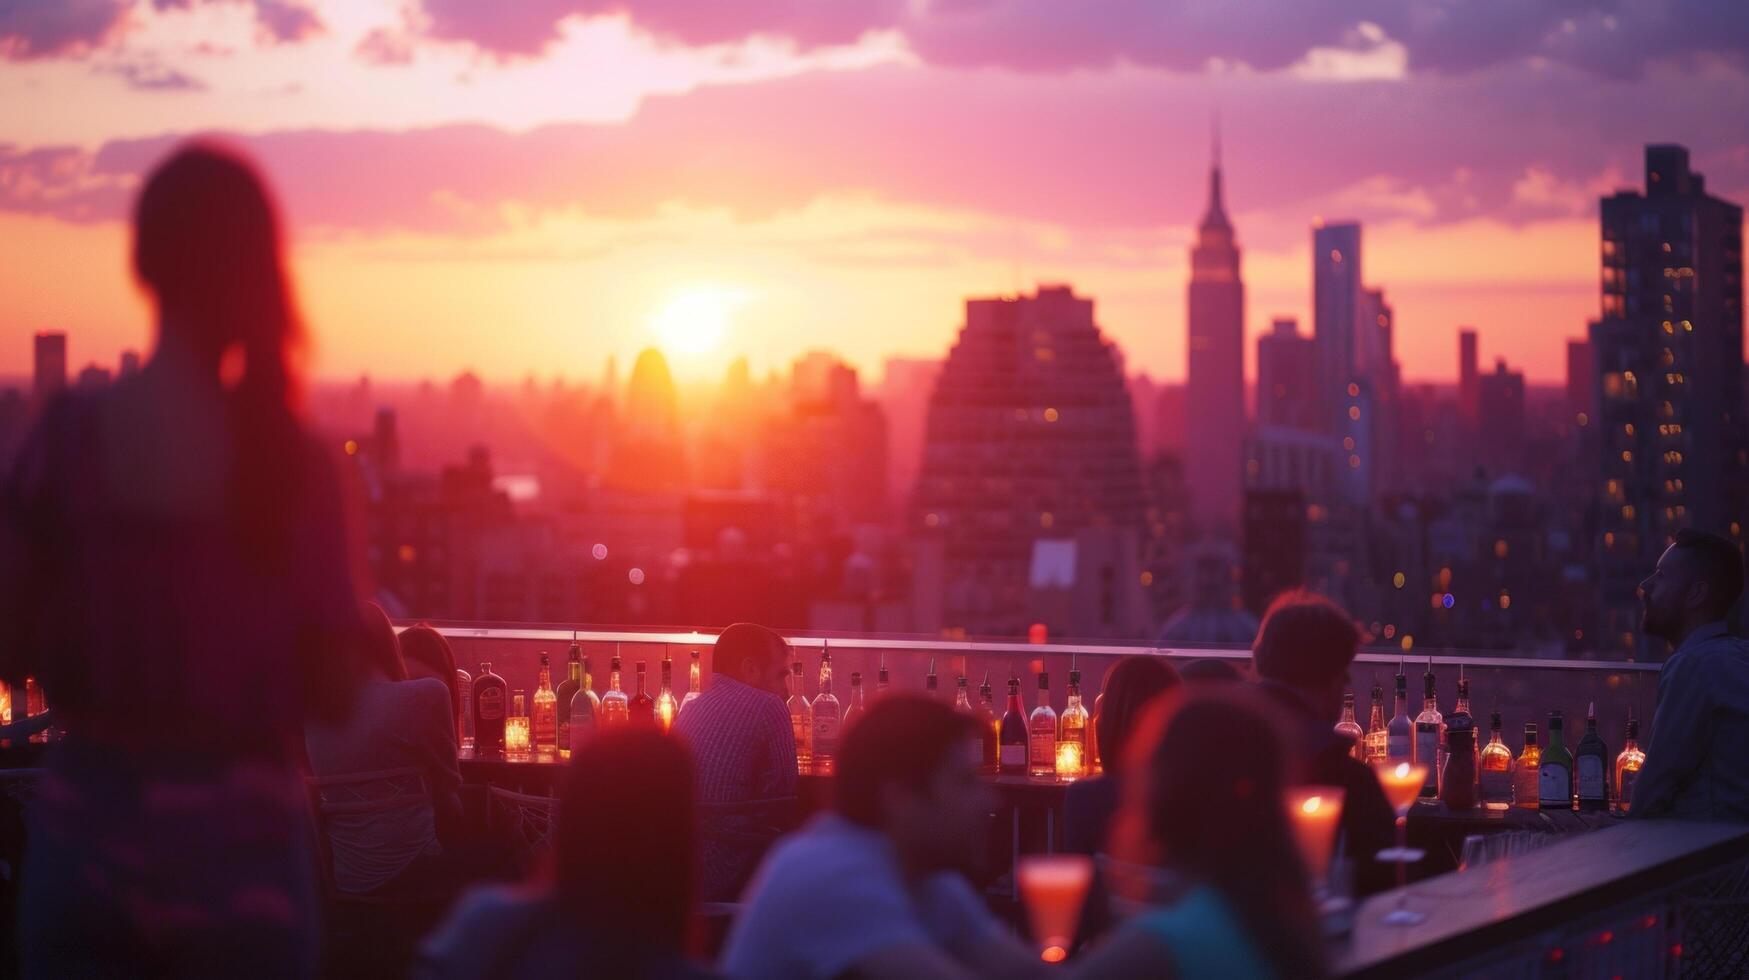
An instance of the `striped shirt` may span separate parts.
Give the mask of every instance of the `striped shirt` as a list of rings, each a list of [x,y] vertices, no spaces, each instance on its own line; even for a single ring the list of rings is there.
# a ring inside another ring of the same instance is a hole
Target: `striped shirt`
[[[733,901],[760,858],[765,846],[741,839],[764,821],[711,815],[711,804],[731,804],[794,797],[797,789],[796,746],[788,712],[780,697],[720,674],[713,676],[711,687],[685,708],[676,721],[674,730],[688,746],[695,764],[698,798],[703,810],[702,871],[702,898],[707,901]],[[713,830],[724,830],[735,840],[726,840]]]

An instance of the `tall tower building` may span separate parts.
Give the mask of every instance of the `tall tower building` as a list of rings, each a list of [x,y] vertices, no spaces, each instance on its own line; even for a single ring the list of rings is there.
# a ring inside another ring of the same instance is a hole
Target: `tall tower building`
[[[1191,276],[1188,291],[1187,403],[1193,418],[1186,431],[1186,464],[1194,526],[1203,531],[1226,536],[1236,534],[1239,512],[1245,419],[1243,365],[1244,290],[1240,272],[1240,255],[1233,228],[1224,209],[1218,135],[1210,175],[1209,200],[1191,256]]]
[[[1597,370],[1596,435],[1600,449],[1600,540],[1602,643],[1613,651],[1646,653],[1652,649],[1639,632],[1639,608],[1634,589],[1678,530],[1693,527],[1727,535],[1741,547],[1748,510],[1749,438],[1744,425],[1742,208],[1706,193],[1702,176],[1690,169],[1687,149],[1676,145],[1646,146],[1646,192],[1623,191],[1602,200],[1602,319],[1591,326],[1591,346]]]
[[[1323,427],[1317,413],[1316,390],[1317,369],[1315,342],[1299,333],[1294,318],[1278,317],[1272,321],[1272,332],[1259,338],[1257,344],[1257,369],[1258,375],[1256,420],[1259,426],[1279,426],[1305,431],[1321,431]]]
[[[34,338],[33,361],[34,372],[33,385],[33,396],[40,406],[68,386],[67,338],[64,332],[38,332]]]
[[[1349,385],[1356,382],[1360,355],[1365,352],[1356,339],[1362,304],[1361,253],[1361,226],[1355,222],[1316,225],[1313,232],[1314,335],[1318,350],[1320,410],[1329,431],[1340,432],[1348,423],[1345,395]]]
[[[1459,373],[1458,402],[1461,415],[1466,423],[1473,426],[1477,422],[1479,399],[1478,334],[1474,327],[1459,328]]]

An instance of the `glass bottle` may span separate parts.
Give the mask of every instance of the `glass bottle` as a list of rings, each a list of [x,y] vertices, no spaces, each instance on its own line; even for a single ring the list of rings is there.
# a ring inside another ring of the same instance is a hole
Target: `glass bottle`
[[[1088,773],[1089,759],[1087,741],[1087,733],[1089,729],[1089,716],[1084,704],[1080,686],[1081,672],[1073,667],[1068,674],[1067,704],[1059,722],[1059,758],[1074,771],[1059,774],[1077,778]],[[1061,745],[1074,746],[1065,752]]]
[[[1550,714],[1548,744],[1542,754],[1538,793],[1539,808],[1544,809],[1572,809],[1572,755],[1564,744],[1563,733],[1564,722],[1561,711],[1557,709]]]
[[[628,721],[634,725],[646,725],[654,728],[658,724],[655,709],[655,702],[647,690],[647,660],[640,660],[636,667],[636,690],[628,705]]]
[[[527,714],[526,697],[523,690],[515,689],[513,697],[513,707],[506,721],[505,737],[506,757],[514,761],[526,761],[529,755],[530,739],[530,720]]]
[[[852,672],[850,682],[850,697],[840,724],[840,733],[847,732],[852,724],[865,713],[864,699],[861,672]]]
[[[996,771],[999,766],[999,744],[1001,720],[995,713],[991,685],[986,671],[979,689],[978,717],[982,725],[982,759],[981,768],[988,771]]]
[[[461,701],[460,714],[456,721],[460,747],[464,753],[472,753],[475,749],[475,721],[473,707],[473,678],[465,669],[457,668],[456,673],[456,682]],[[11,710],[8,704],[7,713]]]
[[[690,652],[689,675],[689,684],[688,691],[681,700],[678,711],[684,711],[686,707],[701,695],[701,675],[700,652],[696,647]]]
[[[1598,733],[1594,702],[1589,702],[1585,732],[1577,744],[1574,761],[1577,804],[1579,810],[1594,811],[1608,810],[1610,759],[1606,745]]]
[[[805,696],[801,661],[793,661],[786,706],[791,720],[799,772],[805,774],[811,771],[812,755],[811,748],[812,728],[811,705]]]
[[[1020,683],[1017,677],[1011,677],[1008,682],[1007,705],[999,728],[999,771],[1003,774],[1026,775],[1028,761],[1028,744],[1027,719],[1020,693]]]
[[[1387,739],[1386,724],[1382,698],[1382,691],[1375,674],[1371,690],[1371,703],[1365,749],[1363,761],[1370,765],[1381,762],[1387,758]]]
[[[583,689],[594,710],[597,724],[601,719],[601,698],[593,690],[593,676],[590,658],[586,653],[582,659],[582,679]]]
[[[600,706],[597,698],[588,685],[588,673],[583,665],[573,664],[584,680],[571,697],[565,724],[565,737],[561,744],[563,753],[567,756],[580,748],[594,735],[600,719]]]
[[[660,684],[655,703],[655,716],[661,730],[666,733],[671,729],[679,710],[679,704],[672,692],[672,660],[666,653],[661,663]]]
[[[1028,775],[1038,777],[1054,777],[1056,773],[1056,760],[1057,716],[1050,704],[1048,673],[1039,672],[1039,692],[1038,703],[1032,711],[1028,724]]]
[[[1407,713],[1408,700],[1406,675],[1399,673],[1395,678],[1394,713],[1387,725],[1387,740],[1386,759],[1392,763],[1412,761],[1414,753],[1414,726]]]
[[[1449,810],[1460,811],[1472,809],[1476,802],[1476,754],[1474,745],[1476,732],[1472,720],[1454,718],[1454,723],[1447,726],[1448,749],[1440,781],[1440,800]]]
[[[1356,719],[1354,705],[1356,701],[1352,692],[1346,692],[1344,696],[1342,715],[1334,730],[1336,734],[1344,738],[1349,743],[1349,755],[1363,762],[1365,757],[1364,734]]]
[[[963,675],[959,675],[956,680],[956,693],[953,707],[957,711],[970,715],[975,715],[970,699],[968,679]]]
[[[569,729],[571,704],[582,685],[581,647],[575,638],[567,654],[566,677],[558,685],[555,692],[556,712],[556,741],[559,758],[569,758],[571,739]]]
[[[1490,740],[1480,753],[1479,766],[1480,796],[1484,808],[1490,810],[1505,810],[1509,808],[1513,799],[1512,774],[1512,754],[1501,738],[1501,716],[1497,709],[1490,713]]]
[[[1534,722],[1524,725],[1524,746],[1515,764],[1514,789],[1514,805],[1521,808],[1538,809],[1541,761],[1538,727]]]
[[[505,748],[505,727],[508,696],[504,679],[493,672],[490,662],[481,662],[479,674],[474,678],[472,696],[477,753],[488,756],[502,756]]]
[[[817,694],[810,706],[812,722],[811,764],[813,772],[830,776],[835,770],[836,748],[841,730],[840,705],[833,692],[833,674],[829,650],[822,648]]]
[[[938,679],[935,668],[935,659],[931,657],[925,679],[925,695],[932,700],[938,698]]]
[[[1427,775],[1420,794],[1421,799],[1437,798],[1439,794],[1441,758],[1440,747],[1444,730],[1443,716],[1439,712],[1433,671],[1429,669],[1424,676],[1424,694],[1422,711],[1415,719],[1414,732],[1414,763],[1427,766]]]
[[[601,697],[601,709],[600,724],[603,729],[613,728],[625,724],[629,721],[629,699],[621,687],[622,658],[616,654],[610,661],[609,689]]]
[[[1445,719],[1447,731],[1461,719],[1477,736],[1474,741],[1474,753],[1477,757],[1475,761],[1479,764],[1480,736],[1474,717],[1471,712],[1468,679],[1462,675],[1462,667],[1460,664],[1460,676],[1457,682],[1457,694],[1453,714]]]
[[[884,662],[884,651],[878,669],[876,683],[875,697],[877,701],[888,692],[890,684],[890,678],[888,669]]]
[[[1624,813],[1630,812],[1634,785],[1645,762],[1645,754],[1638,746],[1638,723],[1630,705],[1625,737],[1625,744],[1615,763],[1615,780],[1617,808]]]
[[[530,719],[532,747],[536,756],[549,759],[557,752],[557,728],[556,693],[551,682],[550,662],[547,653],[541,652],[537,679],[537,686],[533,699]]]

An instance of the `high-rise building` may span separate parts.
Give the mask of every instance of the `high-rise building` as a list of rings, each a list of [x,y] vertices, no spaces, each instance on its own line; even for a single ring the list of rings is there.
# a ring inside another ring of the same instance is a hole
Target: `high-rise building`
[[[33,395],[39,405],[65,389],[68,381],[67,338],[64,332],[39,332],[34,339],[34,372]]]
[[[1525,398],[1525,381],[1523,373],[1509,370],[1504,359],[1497,359],[1495,371],[1478,379],[1478,459],[1491,475],[1523,470],[1526,423]]]
[[[100,388],[108,385],[112,380],[112,373],[106,368],[92,362],[79,372],[77,379],[77,387],[84,389]]]
[[[1053,634],[1136,636],[1145,628],[1138,564],[1144,497],[1136,446],[1136,429],[1117,351],[1095,324],[1093,300],[1076,296],[1068,286],[1042,286],[1031,296],[968,300],[964,325],[931,396],[923,460],[909,516],[916,548],[916,628],[989,635],[1023,636],[1036,620],[1030,600],[1035,587],[1079,592],[1090,586],[1099,594],[1077,608],[1094,613],[1073,624],[1046,622]]]
[[[1187,402],[1197,421],[1186,432],[1186,469],[1190,483],[1193,521],[1205,532],[1230,535],[1237,531],[1245,418],[1243,360],[1244,289],[1240,273],[1240,254],[1223,200],[1218,142],[1210,175],[1209,200],[1192,253],[1188,301]]]
[[[120,377],[125,378],[138,373],[141,368],[141,355],[135,350],[125,350],[120,353],[118,373]]]
[[[1467,424],[1474,425],[1477,419],[1479,390],[1478,345],[1478,334],[1474,327],[1459,327],[1459,374],[1458,397],[1459,412]]]
[[[1580,415],[1590,416],[1595,410],[1593,402],[1595,395],[1595,372],[1592,347],[1588,340],[1569,340],[1567,345],[1566,366],[1566,404],[1572,416],[1568,422]]]
[[[1687,149],[1676,145],[1646,146],[1646,192],[1622,191],[1602,200],[1602,317],[1590,330],[1598,384],[1596,437],[1600,450],[1600,540],[1602,643],[1607,649],[1646,652],[1648,640],[1640,636],[1636,587],[1677,530],[1694,527],[1731,535],[1741,546],[1744,516],[1749,510],[1744,484],[1749,468],[1749,443],[1743,420],[1743,267],[1741,207],[1706,193],[1702,176],[1690,169]]]
[[[1360,318],[1362,293],[1361,264],[1361,226],[1355,222],[1315,225],[1313,233],[1314,339],[1317,346],[1319,371],[1318,400],[1326,431],[1341,431],[1345,426],[1346,404],[1343,395],[1348,385],[1357,380],[1358,355],[1362,350],[1357,343],[1357,326]]]
[[[1317,353],[1314,340],[1299,333],[1295,319],[1279,317],[1273,320],[1271,332],[1257,340],[1257,405],[1256,418],[1258,426],[1280,426],[1303,430],[1318,430],[1322,428],[1317,411]]]

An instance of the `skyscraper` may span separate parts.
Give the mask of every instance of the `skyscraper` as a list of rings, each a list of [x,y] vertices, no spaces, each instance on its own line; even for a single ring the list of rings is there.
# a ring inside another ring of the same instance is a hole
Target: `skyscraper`
[[[1459,327],[1459,374],[1458,401],[1460,413],[1466,423],[1472,425],[1476,422],[1479,404],[1478,334],[1474,327]]]
[[[1602,200],[1602,318],[1590,328],[1598,386],[1596,430],[1600,450],[1602,643],[1611,649],[1645,651],[1634,588],[1678,529],[1696,527],[1728,535],[1740,545],[1749,504],[1743,483],[1749,468],[1749,443],[1743,422],[1743,298],[1742,209],[1706,193],[1702,176],[1690,170],[1687,149],[1676,145],[1646,146],[1646,192],[1623,191]]]
[[[1321,430],[1316,401],[1317,367],[1315,341],[1299,333],[1294,318],[1277,318],[1273,320],[1271,333],[1259,338],[1257,344],[1257,425],[1262,426],[1281,426],[1302,430]]]
[[[1245,429],[1243,350],[1244,291],[1240,273],[1240,253],[1223,203],[1218,141],[1210,174],[1209,200],[1191,256],[1191,274],[1188,296],[1187,402],[1195,420],[1186,430],[1186,468],[1189,479],[1194,526],[1206,532],[1231,535],[1237,531],[1241,481],[1242,445]]]
[[[33,362],[34,368],[33,395],[38,404],[42,404],[66,388],[68,381],[67,336],[60,332],[39,332],[34,339]]]
[[[1495,372],[1478,378],[1478,459],[1491,476],[1523,471],[1526,422],[1525,399],[1525,380],[1522,371],[1509,371],[1505,359],[1497,359]]]
[[[1347,423],[1344,395],[1349,384],[1357,380],[1358,355],[1364,351],[1357,344],[1357,331],[1361,310],[1361,227],[1356,222],[1315,225],[1313,232],[1314,335],[1318,353],[1318,402],[1328,431],[1342,431]]]
[[[950,352],[930,400],[922,465],[912,504],[911,525],[916,546],[916,628],[1019,637],[1036,621],[1032,595],[1039,586],[1085,594],[1074,615],[1091,617],[1077,623],[1047,622],[1053,633],[1117,636],[1140,635],[1142,604],[1138,580],[1143,494],[1132,407],[1123,382],[1117,351],[1095,324],[1092,300],[1076,296],[1068,286],[1041,286],[1034,296],[968,300],[964,327]]]
[[[1588,340],[1569,340],[1567,346],[1565,391],[1567,404],[1574,418],[1581,414],[1588,416],[1594,411],[1593,400],[1596,394],[1595,373],[1592,348]]]

